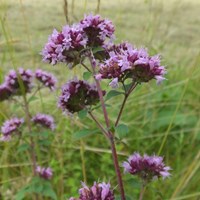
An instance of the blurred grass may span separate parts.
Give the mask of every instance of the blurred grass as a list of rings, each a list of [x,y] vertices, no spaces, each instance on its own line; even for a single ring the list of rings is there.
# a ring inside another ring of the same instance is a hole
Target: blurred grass
[[[166,1],[158,0],[109,0],[111,1],[101,0],[100,9],[100,14],[112,20],[116,27],[116,42],[129,41],[139,47],[144,46],[148,48],[151,54],[158,53],[162,55],[163,62],[168,68],[167,80],[159,87],[153,82],[138,87],[127,103],[121,122],[129,126],[130,132],[126,139],[118,142],[118,150],[127,156],[134,151],[145,152],[150,154],[158,152],[165,157],[165,162],[173,168],[172,177],[164,182],[160,181],[154,183],[148,189],[144,199],[183,199],[196,200],[200,198],[199,171],[200,164],[199,160],[200,126],[200,96],[199,87],[200,71],[199,67],[200,59],[200,17],[199,13],[200,7],[200,0],[170,0]],[[33,69],[40,67],[53,72],[59,78],[59,86],[75,75],[80,76],[78,67],[71,72],[63,65],[52,66],[42,63],[40,53],[47,39],[53,28],[60,29],[66,23],[63,8],[63,0],[33,0],[20,1],[8,0],[0,0],[0,16],[1,20],[0,39],[0,81],[10,69],[20,66]],[[59,90],[56,94],[49,94],[48,91],[43,91],[41,96],[32,103],[31,113],[41,112],[42,111],[54,115],[57,123],[57,128],[54,139],[48,151],[42,150],[40,157],[44,164],[48,161],[54,170],[53,185],[60,200],[76,194],[81,180],[83,180],[81,165],[81,154],[79,150],[80,142],[72,140],[72,134],[83,127],[92,129],[96,126],[88,119],[80,120],[76,116],[72,119],[66,118],[56,106],[56,101]],[[13,199],[13,194],[30,179],[29,165],[27,156],[16,155],[16,146],[15,142],[0,144],[0,190],[5,199]],[[116,184],[115,176],[108,144],[102,136],[98,134],[83,140],[85,145],[85,159],[87,176],[89,184],[95,180],[110,180],[112,184]],[[97,8],[97,0],[70,0],[68,4],[69,22],[73,23],[81,19],[84,13],[96,12]],[[23,116],[22,110],[16,105],[6,102],[0,104],[0,120],[2,121],[10,116],[16,115]],[[126,191],[134,200],[138,192],[138,185],[125,174]],[[117,113],[117,109],[120,105],[119,96],[109,102],[113,107],[109,108],[113,121]],[[123,161],[126,157],[121,155],[119,160]],[[102,115],[97,111],[98,116],[102,119]]]

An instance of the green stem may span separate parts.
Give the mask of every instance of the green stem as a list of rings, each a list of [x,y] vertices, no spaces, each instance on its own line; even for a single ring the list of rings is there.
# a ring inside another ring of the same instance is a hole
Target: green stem
[[[87,179],[86,172],[85,162],[84,151],[85,151],[84,147],[84,143],[81,139],[80,145],[81,144],[80,152],[81,156],[82,166],[82,171],[84,183],[87,183]]]

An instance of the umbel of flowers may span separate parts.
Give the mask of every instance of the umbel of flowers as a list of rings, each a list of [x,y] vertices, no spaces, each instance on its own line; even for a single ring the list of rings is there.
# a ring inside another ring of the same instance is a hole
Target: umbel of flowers
[[[113,200],[115,199],[113,191],[109,183],[101,182],[103,183],[97,183],[95,181],[92,187],[88,187],[85,183],[82,183],[82,188],[79,189],[79,198],[76,198],[72,197],[68,200]]]
[[[63,26],[62,30],[54,30],[50,36],[42,51],[43,61],[47,62],[53,65],[60,63],[65,63],[70,69],[78,65],[82,66],[93,76],[95,84],[91,84],[85,81],[76,79],[67,82],[62,88],[61,94],[58,101],[58,105],[63,112],[71,115],[84,109],[88,110],[88,115],[92,118],[98,127],[109,141],[112,153],[114,166],[118,183],[118,189],[122,200],[126,200],[122,177],[119,166],[118,158],[115,145],[115,138],[105,102],[104,96],[107,91],[101,90],[101,82],[109,80],[108,85],[114,88],[122,88],[124,98],[118,114],[114,123],[114,127],[118,126],[124,107],[128,98],[138,85],[148,82],[155,79],[159,85],[165,79],[166,69],[161,63],[160,55],[149,55],[147,49],[143,48],[138,48],[126,42],[119,44],[114,44],[114,33],[115,29],[113,23],[109,20],[101,18],[101,16],[91,14],[86,16],[76,24]],[[170,168],[165,166],[162,157],[144,155],[143,157],[138,154],[135,154],[122,164],[126,171],[133,175],[138,175],[141,179],[150,181],[156,177],[168,177]],[[114,196],[109,184],[101,183],[96,183],[90,188],[84,184],[82,189],[79,190],[79,200],[113,200]],[[93,112],[97,103],[100,103],[105,121],[105,125],[100,122]],[[141,199],[142,199],[144,189],[142,190]],[[71,200],[76,198],[71,198]]]
[[[59,96],[59,101],[58,103],[59,107],[64,111],[62,112],[70,113],[74,113],[79,111],[87,107],[88,106],[96,105],[99,101],[99,98],[97,89],[95,85],[92,85],[88,83],[85,81],[74,79],[65,84],[62,88],[62,93],[60,97]]]

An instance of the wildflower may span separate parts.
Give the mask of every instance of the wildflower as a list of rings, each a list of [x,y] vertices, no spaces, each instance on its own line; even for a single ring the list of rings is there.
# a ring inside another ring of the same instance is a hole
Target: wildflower
[[[57,81],[55,77],[50,73],[47,72],[40,69],[38,69],[37,71],[36,69],[35,76],[37,80],[38,80],[45,85],[45,86],[50,88],[50,90],[55,90],[55,86]]]
[[[156,155],[150,156],[146,155],[142,156],[138,153],[134,153],[134,154],[130,156],[126,162],[123,162],[123,166],[126,173],[127,172],[133,175],[137,175],[145,181],[150,181],[156,178],[162,177],[163,179],[170,176],[170,173],[168,172],[171,168],[167,166],[163,163],[163,157],[157,156]]]
[[[5,78],[5,83],[9,88],[12,92],[12,94],[18,95],[22,94],[22,91],[20,90],[24,89],[24,92],[30,92],[32,87],[32,82],[33,76],[32,71],[28,69],[26,70],[22,68],[19,68],[18,71],[12,70],[11,69],[9,73]],[[20,84],[22,83],[23,84],[23,88],[21,88]]]
[[[82,27],[88,38],[88,40],[87,45],[90,46],[95,47],[102,46],[107,38],[113,39],[114,37],[114,31],[115,31],[113,23],[109,20],[105,19],[101,19],[100,15],[93,15],[91,14],[86,16],[85,15],[84,19],[80,21],[80,26]]]
[[[81,58],[81,56],[80,52],[85,46],[87,42],[87,38],[84,33],[81,27],[79,25],[67,26],[69,25],[65,26],[64,26],[61,32],[59,32],[56,30],[53,31],[52,35],[50,35],[47,43],[44,48],[42,52],[43,57],[43,61],[51,63],[53,65],[57,64],[59,62],[63,62],[67,64],[71,67],[79,63]]]
[[[48,180],[52,178],[53,174],[52,169],[50,167],[46,168],[42,168],[41,166],[37,166],[36,169],[36,171],[41,178]]]
[[[8,120],[4,122],[4,123],[1,128],[2,135],[3,135],[0,140],[5,141],[9,141],[11,139],[11,135],[15,133],[19,134],[20,132],[20,130],[19,129],[24,122],[24,120],[22,119],[16,118],[12,118]]]
[[[78,111],[82,110],[87,106],[91,106],[97,104],[99,101],[99,97],[98,92],[96,88],[96,86],[92,85],[85,81],[79,80],[74,79],[65,84],[62,88],[62,92],[60,97],[59,98],[58,106],[65,112],[70,113],[80,112]],[[106,93],[104,92],[103,92],[104,94]]]
[[[10,89],[7,85],[8,84],[4,83],[0,85],[0,101],[4,101],[5,100],[10,98],[8,97],[10,97],[12,93]]]
[[[79,191],[79,195],[80,195],[78,199],[71,197],[70,200],[113,200],[115,199],[114,194],[110,187],[111,187],[109,183],[107,183],[107,184],[103,182],[104,183],[98,183],[94,182],[93,186],[89,188],[85,183],[82,183],[82,187],[83,186]]]
[[[35,124],[38,124],[42,126],[50,129],[53,130],[55,129],[55,126],[53,117],[49,115],[39,113],[33,117],[32,120]]]
[[[141,83],[150,81],[152,79],[156,79],[158,84],[162,82],[165,78],[164,79],[164,75],[166,72],[165,67],[160,65],[160,58],[158,55],[150,57],[146,49],[139,49],[133,48],[131,44],[125,43],[123,43],[119,45],[114,45],[108,49],[109,53],[108,51],[109,58],[105,59],[100,66],[100,68],[99,73],[95,76],[99,79],[114,79],[114,84],[112,81],[110,85],[116,87],[119,81],[120,82],[124,82],[126,78],[130,78],[135,82]]]

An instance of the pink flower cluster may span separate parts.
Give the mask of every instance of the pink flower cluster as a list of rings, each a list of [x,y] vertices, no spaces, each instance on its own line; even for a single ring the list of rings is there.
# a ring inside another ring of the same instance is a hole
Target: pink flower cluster
[[[24,89],[25,94],[26,92],[30,92],[33,85],[32,86],[33,75],[32,71],[28,69],[19,68],[18,71],[12,70],[11,70],[5,78],[5,82],[4,84],[11,90],[12,94],[22,94],[22,91],[21,91],[23,88],[20,87],[20,80],[23,85]]]
[[[5,141],[9,141],[11,139],[11,135],[13,135],[13,133],[20,133],[19,129],[24,122],[24,120],[22,119],[16,118],[12,118],[8,120],[4,122],[4,123],[1,128],[2,138],[1,136],[0,140]]]
[[[20,68],[16,71],[17,70],[10,70],[9,73],[5,76],[5,80],[0,86],[0,101],[3,101],[8,99],[13,95],[22,95],[24,91],[24,93],[30,92],[34,85],[33,83],[33,79],[34,75],[31,70],[27,69]],[[42,70],[38,69],[35,73],[35,77],[38,81],[42,82],[45,86],[50,88],[50,90],[54,90],[56,88],[56,84],[57,80],[56,79],[52,74]]]
[[[96,79],[100,80],[101,79],[111,79],[110,86],[114,88],[117,87],[119,82],[124,82],[127,78],[131,78],[135,82],[141,83],[142,82],[147,82],[151,80],[152,79],[156,79],[158,84],[162,82],[165,78],[164,79],[164,75],[166,72],[165,67],[160,65],[160,58],[158,55],[150,57],[147,51],[147,50],[142,48],[138,49],[134,48],[131,44],[127,43],[123,43],[121,44],[116,46],[116,45],[111,46],[108,50],[109,58],[105,60],[101,63],[99,72],[96,76]]]
[[[154,156],[149,156],[145,154],[146,155],[142,156],[138,153],[135,153],[129,157],[128,160],[129,161],[124,162],[123,165],[125,172],[127,172],[133,175],[137,175],[141,178],[146,181],[150,181],[156,178],[162,177],[165,178],[170,176],[169,170],[171,169],[170,167],[166,166],[165,165],[163,162],[163,157],[152,155]]]
[[[52,178],[53,174],[52,169],[50,167],[46,168],[42,168],[41,166],[37,166],[35,171],[36,171],[41,178],[48,180]]]
[[[89,83],[85,81],[79,80],[74,79],[65,84],[62,88],[62,92],[60,97],[59,98],[58,106],[64,111],[62,112],[70,113],[74,113],[84,109],[87,106],[91,106],[97,104],[99,101],[99,97],[98,92],[95,86],[94,85],[90,85]]]
[[[88,40],[87,45],[89,46],[96,47],[104,45],[105,40],[108,38],[112,40],[113,38],[114,40],[114,31],[115,31],[113,23],[109,20],[105,19],[101,19],[101,16],[99,15],[94,16],[91,14],[86,16],[85,16],[83,20],[80,21],[80,25],[85,33],[86,33]]]
[[[47,72],[40,69],[38,69],[37,71],[36,69],[35,75],[36,79],[45,85],[45,86],[50,88],[50,90],[55,90],[55,86],[57,81],[55,77],[50,73]]]
[[[107,183],[107,184],[103,182],[104,183],[97,183],[95,182],[92,187],[89,188],[88,186],[83,183],[82,184],[83,187],[79,190],[79,198],[75,198],[71,197],[70,200],[113,200],[115,199],[114,194],[109,183]]]
[[[44,114],[39,113],[33,117],[32,120],[35,124],[38,124],[42,126],[50,129],[53,130],[55,129],[54,118],[52,116]]]
[[[43,61],[48,62],[54,65],[60,62],[66,63],[70,68],[80,63],[83,54],[82,50],[86,47],[93,47],[103,45],[107,37],[112,39],[114,31],[114,27],[111,21],[103,19],[101,19],[99,15],[95,16],[89,15],[82,20],[77,24],[72,25],[74,26],[64,26],[61,32],[54,30],[52,34],[49,37],[48,41],[45,46],[42,52]]]

